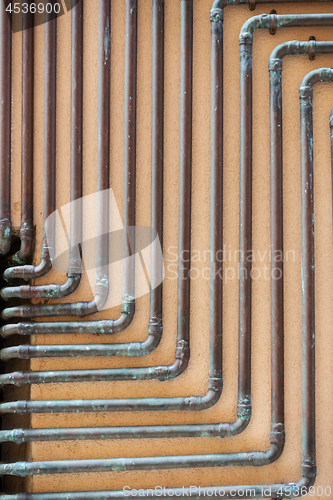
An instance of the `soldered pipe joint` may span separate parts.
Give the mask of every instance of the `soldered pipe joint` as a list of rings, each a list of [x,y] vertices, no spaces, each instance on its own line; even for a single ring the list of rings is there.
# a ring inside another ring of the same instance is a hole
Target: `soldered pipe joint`
[[[317,475],[317,468],[315,460],[311,457],[306,457],[303,459],[302,466],[302,476],[309,478],[315,478]]]
[[[210,12],[210,20],[212,28],[218,28],[222,27],[223,23],[224,15],[223,9],[219,8],[212,8]]]
[[[253,45],[253,34],[250,32],[241,32],[239,36],[239,45]]]
[[[271,445],[272,444],[274,444],[280,447],[281,446],[283,447],[285,443],[285,428],[284,424],[280,423],[276,424],[274,424],[271,429],[270,438]]]

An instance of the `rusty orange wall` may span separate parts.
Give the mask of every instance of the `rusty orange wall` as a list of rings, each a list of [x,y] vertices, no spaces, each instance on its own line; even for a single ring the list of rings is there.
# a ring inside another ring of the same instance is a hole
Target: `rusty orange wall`
[[[301,267],[299,105],[298,90],[302,77],[312,69],[333,65],[333,56],[319,56],[312,62],[305,56],[285,58],[283,65],[284,201],[285,249],[290,251],[285,268],[286,419],[286,446],[282,457],[274,465],[258,468],[225,468],[89,474],[35,477],[30,485],[32,491],[120,489],[125,485],[135,487],[250,484],[300,480],[301,455]],[[34,460],[117,457],[266,450],[269,446],[270,412],[270,282],[263,275],[263,267],[269,265],[267,254],[264,261],[255,263],[262,277],[253,282],[253,417],[247,430],[239,436],[223,440],[214,438],[41,443],[32,444],[28,458]],[[316,264],[317,398],[318,485],[333,487],[332,418],[333,411],[332,372],[333,338],[332,334],[333,314],[332,278],[333,273],[330,150],[328,119],[333,103],[333,85],[321,84],[315,90],[314,104]],[[165,11],[165,260],[167,271],[164,287],[164,332],[160,346],[151,354],[143,358],[98,358],[50,360],[32,360],[32,370],[142,366],[173,363],[176,334],[176,281],[173,277],[170,247],[177,245],[178,197],[180,23],[180,0],[166,0]],[[204,394],[207,388],[209,353],[209,281],[200,277],[191,282],[191,359],[186,373],[174,380],[163,383],[156,381],[93,383],[32,386],[32,399],[108,398]],[[224,390],[220,402],[210,409],[202,412],[111,413],[54,415],[36,415],[31,418],[32,427],[133,425],[231,421],[236,417],[237,387],[238,286],[236,278],[224,282],[223,349]],[[210,30],[209,15],[211,0],[194,0],[194,81],[192,246],[202,260],[193,264],[201,274],[210,262],[203,259],[204,250],[209,248],[210,65]],[[254,38],[254,109],[253,244],[257,256],[269,249],[269,132],[268,59],[273,48],[281,42],[294,39],[307,40],[312,34],[319,40],[333,39],[333,29],[280,29],[274,37],[258,30]],[[225,9],[224,186],[224,245],[232,251],[238,248],[239,129],[239,56],[238,37],[241,26],[253,13],[245,6]],[[150,225],[151,0],[139,0],[138,72],[137,225]],[[97,139],[97,51],[98,23],[97,0],[84,0],[84,194],[95,192],[96,182]],[[111,45],[112,60],[111,91],[111,184],[121,210],[122,200],[124,38],[124,0],[112,0]],[[58,22],[57,181],[57,206],[69,202],[70,103],[70,15],[65,15]],[[35,210],[37,226],[37,243],[35,261],[39,261],[41,245],[43,142],[43,25],[36,28],[35,171]],[[149,296],[137,300],[135,319],[127,331],[112,337],[78,335],[58,337],[41,336],[30,340],[37,343],[70,343],[144,340],[147,334]],[[14,34],[13,125],[13,206],[15,225],[19,226],[20,112],[20,52],[21,34]],[[291,13],[333,12],[332,3],[305,5],[276,5],[277,14]],[[87,300],[93,295],[85,278],[71,300]],[[65,276],[53,272],[37,282],[65,281]],[[254,14],[269,13],[272,6],[258,6]],[[116,317],[119,309],[101,313],[98,317]],[[237,269],[237,262],[227,262],[225,267]]]

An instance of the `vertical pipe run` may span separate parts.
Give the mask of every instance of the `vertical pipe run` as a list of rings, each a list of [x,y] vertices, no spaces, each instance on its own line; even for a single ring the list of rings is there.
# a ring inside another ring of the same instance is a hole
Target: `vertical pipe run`
[[[44,76],[45,80],[44,97],[44,178],[43,225],[43,244],[42,253],[43,273],[50,268],[50,246],[55,240],[55,225],[51,223],[48,233],[46,233],[46,227],[45,223],[48,218],[56,209],[56,56],[57,48],[56,44],[57,34],[57,18],[45,11],[45,61]]]
[[[135,298],[135,224],[136,184],[136,111],[137,107],[136,103],[137,85],[137,22],[138,0],[126,0],[125,39],[125,91],[124,114],[124,174],[123,215],[123,224],[124,228],[123,237],[123,286],[122,313],[126,314],[134,312]]]
[[[181,56],[180,79],[180,154],[179,177],[179,217],[178,240],[178,287],[177,294],[178,298],[177,317],[177,347],[181,350],[185,345],[189,350],[190,306],[190,258],[184,256],[191,256],[191,181],[192,159],[192,91],[193,69],[193,0],[181,0]]]
[[[10,251],[11,243],[11,198],[10,194],[11,188],[11,177],[10,173],[11,163],[11,61],[12,57],[11,52],[12,48],[11,36],[12,38],[11,25],[11,14],[6,12],[6,2],[2,1],[0,4],[0,66],[1,70],[0,75],[0,255],[6,255]]]
[[[11,258],[12,263],[23,264],[27,262],[32,256],[34,240],[33,211],[33,120],[34,90],[34,17],[29,10],[28,12],[22,14],[22,121],[21,180],[21,226],[20,233],[21,245],[19,251]]]
[[[161,247],[163,250],[163,198],[164,194],[163,185],[163,165],[164,147],[163,143],[164,131],[164,0],[153,0],[152,7],[152,120],[151,143],[151,240],[152,244],[157,233]],[[156,250],[156,245],[151,244],[151,264],[150,273],[156,283],[160,283],[157,287],[150,284],[150,299],[149,322],[148,331],[150,335],[154,335],[159,339],[162,333],[162,299],[163,263],[160,255]]]
[[[220,386],[222,387],[222,317],[223,268],[219,253],[223,246],[223,125],[223,94],[222,90],[223,72],[223,28],[222,17],[218,11],[210,15],[211,27],[211,175],[210,214],[210,253],[211,257],[210,270],[210,354],[211,378],[219,381]]]
[[[332,185],[332,209],[333,207],[333,107],[332,109],[329,121],[330,131],[331,149],[331,167]]]
[[[284,440],[284,299],[283,276],[283,160],[282,137],[282,60],[271,60],[269,64],[270,106],[270,205],[271,222],[270,226],[271,250],[271,347],[272,351],[271,362],[272,424],[271,437]]]
[[[80,279],[82,271],[82,266],[80,250],[79,246],[74,243],[82,242],[82,196],[83,194],[82,155],[83,146],[82,142],[83,120],[83,114],[82,110],[83,104],[83,0],[78,1],[72,0],[72,9],[71,14],[72,18],[71,37],[71,154],[71,165],[70,194],[71,203],[70,226],[70,242],[72,242],[70,249],[70,257],[68,273],[68,278],[73,280]]]
[[[98,59],[99,63],[98,96],[98,132],[97,147],[98,151],[97,164],[97,218],[96,245],[97,249],[96,260],[96,274],[95,297],[96,301],[101,300],[101,306],[106,300],[109,286],[108,271],[109,247],[109,195],[108,191],[109,187],[110,163],[110,61],[111,39],[110,24],[111,4],[110,0],[102,0],[99,4],[99,38]],[[91,312],[96,312],[97,303],[93,303]]]
[[[239,339],[238,399],[239,410],[244,412],[251,411],[251,336],[251,298],[252,264],[249,256],[252,249],[252,41],[248,44],[248,37],[241,34],[239,39],[240,47],[240,195],[239,218]]]

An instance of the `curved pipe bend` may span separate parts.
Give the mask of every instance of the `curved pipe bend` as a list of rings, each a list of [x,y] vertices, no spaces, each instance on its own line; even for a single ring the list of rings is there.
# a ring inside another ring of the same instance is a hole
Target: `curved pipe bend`
[[[14,298],[32,299],[33,298],[51,298],[53,299],[67,296],[73,293],[77,288],[81,279],[81,274],[75,275],[77,276],[68,277],[67,281],[63,284],[39,285],[38,286],[32,285],[26,285],[14,287],[6,287],[1,289],[0,295],[4,300],[8,300]],[[9,319],[15,317],[34,317],[30,315],[30,309],[31,305],[19,306],[4,309],[1,316],[5,319]]]
[[[13,358],[26,359],[46,357],[72,357],[83,356],[87,357],[96,356],[131,356],[135,357],[149,354],[159,345],[162,334],[162,322],[160,321],[158,326],[154,325],[149,325],[147,339],[141,342],[134,342],[119,344],[85,344],[63,345],[25,345],[3,348],[0,352],[0,359],[5,361]],[[119,319],[114,321],[113,331],[127,328],[133,320],[134,312],[123,312]],[[16,325],[7,325],[2,332],[6,338],[16,333]],[[26,325],[27,335],[33,334],[33,329],[34,323]]]
[[[38,372],[13,372],[0,375],[0,386],[9,385],[13,385],[20,387],[26,384],[67,383],[96,381],[125,380],[158,380],[162,381],[175,378],[182,374],[188,366],[190,355],[189,347],[187,342],[182,340],[177,343],[174,363],[171,365],[166,365],[149,367],[105,369],[75,370],[44,371]],[[219,373],[216,378],[210,378],[209,386],[215,391],[220,382],[221,377]],[[209,404],[211,394],[209,394],[207,404]],[[205,398],[202,403],[207,403]],[[20,350],[21,345],[16,348]]]
[[[16,266],[8,268],[4,271],[3,275],[4,281],[10,281],[14,279],[22,279],[27,281],[41,277],[48,273],[51,269],[52,265],[51,261],[48,255],[45,255],[42,260],[38,265],[32,265]]]

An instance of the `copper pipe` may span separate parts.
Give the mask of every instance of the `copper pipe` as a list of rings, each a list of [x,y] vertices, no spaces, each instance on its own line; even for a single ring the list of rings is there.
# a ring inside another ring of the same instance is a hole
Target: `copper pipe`
[[[205,497],[220,498],[222,490],[224,499],[243,498],[245,489],[251,492],[251,498],[263,498],[263,489],[270,491],[270,495],[277,498],[296,497],[306,494],[315,481],[316,473],[315,435],[315,329],[314,312],[315,308],[314,287],[314,215],[313,192],[313,86],[318,82],[333,82],[333,69],[321,68],[310,73],[303,79],[300,89],[301,131],[302,241],[302,328],[303,334],[302,363],[303,367],[302,386],[302,426],[303,430],[302,451],[302,477],[299,482],[261,485],[202,487],[196,494],[189,488],[180,488],[184,495],[198,499]],[[139,470],[182,467],[194,467],[240,465],[239,455],[247,455],[247,464],[257,465],[254,454],[243,454],[209,455],[196,455],[173,457],[149,457],[121,459],[35,462],[21,462],[14,464],[3,464],[2,469],[4,474],[23,476],[34,474],[50,474],[74,472],[85,472],[119,470],[119,465],[124,470]],[[6,499],[20,499],[24,498],[50,500],[55,499],[79,499],[108,498],[124,498],[129,495],[125,490],[120,491],[57,493],[57,498],[51,493],[28,494],[28,496],[8,495]],[[158,499],[160,495],[152,490],[143,490],[148,498]],[[164,491],[163,497],[173,497],[175,488]]]
[[[25,263],[31,259],[33,251],[34,243],[33,206],[33,114],[34,92],[34,16],[29,11],[22,14],[22,127],[21,173],[21,226],[20,233],[21,245],[19,250],[11,259],[12,264],[20,264]]]
[[[56,178],[55,174],[56,164],[56,58],[57,18],[45,11],[45,32],[44,73],[44,183],[43,188],[44,192],[43,213],[43,242],[41,262],[37,265],[31,265],[19,266],[6,269],[4,273],[5,280],[19,277],[26,280],[39,277],[44,275],[51,269],[50,250],[49,246],[54,239],[55,231],[55,226],[50,227],[50,232],[51,238],[47,237],[46,232],[45,223],[47,219],[55,210],[55,192]]]
[[[5,255],[9,253],[11,245],[11,233],[12,229],[11,222],[11,198],[10,194],[11,188],[11,177],[10,173],[11,163],[11,77],[12,43],[11,20],[11,14],[6,13],[6,3],[1,1],[0,10],[0,34],[1,38],[0,49],[0,65],[1,69],[0,76],[0,175],[0,254]]]

